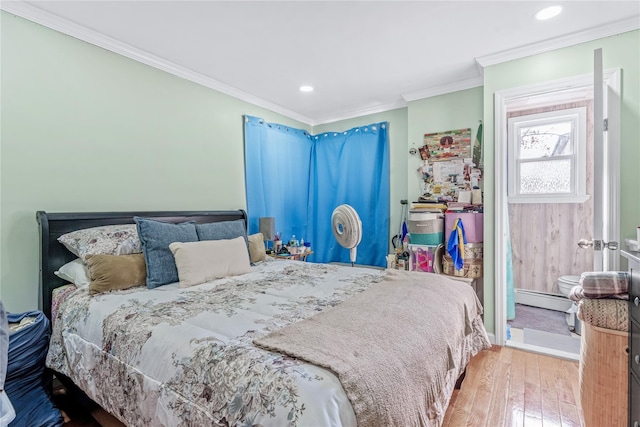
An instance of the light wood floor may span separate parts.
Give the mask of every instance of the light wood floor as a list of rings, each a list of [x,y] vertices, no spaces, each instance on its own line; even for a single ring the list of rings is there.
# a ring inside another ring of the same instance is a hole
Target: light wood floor
[[[584,425],[579,400],[578,363],[506,347],[493,346],[491,350],[486,350],[474,357],[467,368],[467,373],[460,390],[455,391],[444,419],[443,427],[458,427],[465,426],[482,427],[515,426],[534,427],[538,426],[563,427],[580,427]]]
[[[490,350],[486,350],[474,357],[467,368],[467,373],[460,390],[455,391],[444,419],[443,427],[510,427],[515,426],[534,427],[538,426],[553,427],[580,427],[584,426],[579,404],[578,363],[510,348],[493,346]],[[92,408],[89,414],[65,417],[68,422],[65,427],[120,427],[124,425],[100,408]]]

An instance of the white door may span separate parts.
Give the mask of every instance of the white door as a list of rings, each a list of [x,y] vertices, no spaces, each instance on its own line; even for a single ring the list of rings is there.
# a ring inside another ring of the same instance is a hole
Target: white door
[[[617,270],[619,266],[619,255],[617,251],[619,239],[619,132],[619,72],[616,73],[617,82],[613,81],[612,74],[606,80],[603,76],[602,61],[602,49],[596,49],[594,53],[594,153],[594,174],[596,178],[594,184],[594,222],[593,235],[590,239],[587,237],[578,243],[582,248],[594,250],[594,271],[606,271]]]
[[[594,192],[594,229],[593,236],[583,236],[590,245],[583,249],[593,251],[594,270],[617,270],[619,263],[617,250],[603,249],[609,242],[618,242],[619,230],[619,120],[620,98],[620,70],[610,70],[602,72],[601,52],[595,51],[594,56],[594,64],[597,70],[592,74],[550,82],[495,92],[495,134],[497,143],[495,149],[495,234],[496,238],[495,247],[495,340],[497,345],[504,345],[506,340],[506,264],[508,219],[507,192],[507,126],[506,113],[508,104],[526,98],[569,88],[594,87],[594,78],[601,83],[601,89],[593,88],[596,93],[603,95],[594,99],[594,169],[595,173]]]

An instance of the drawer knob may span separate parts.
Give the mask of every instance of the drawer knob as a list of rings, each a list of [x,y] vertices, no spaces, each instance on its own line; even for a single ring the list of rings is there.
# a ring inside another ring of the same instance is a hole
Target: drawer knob
[[[634,359],[636,363],[636,364],[640,364],[640,355],[635,355]]]
[[[634,299],[634,303],[636,307],[640,306],[640,297],[637,297],[637,295]]]

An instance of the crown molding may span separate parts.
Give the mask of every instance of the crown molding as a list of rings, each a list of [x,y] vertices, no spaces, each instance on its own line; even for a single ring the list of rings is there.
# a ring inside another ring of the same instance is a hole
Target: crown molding
[[[22,1],[0,1],[0,9],[25,19],[86,42],[182,78],[230,96],[312,126],[314,121],[310,118],[250,94],[211,78],[119,41],[77,24],[49,13]]]
[[[547,40],[542,42],[531,44],[508,50],[476,58],[476,62],[483,68],[489,66],[542,53],[583,43],[627,32],[636,30],[640,28],[640,17],[636,16],[587,30]]]
[[[452,83],[428,88],[418,91],[401,95],[403,99],[408,102],[431,97],[468,89],[483,86],[484,82],[482,76]]]
[[[350,111],[350,112],[330,116],[326,116],[320,119],[313,121],[312,126],[316,126],[360,117],[368,115],[380,113],[393,110],[407,107],[407,102],[402,99],[395,102]]]

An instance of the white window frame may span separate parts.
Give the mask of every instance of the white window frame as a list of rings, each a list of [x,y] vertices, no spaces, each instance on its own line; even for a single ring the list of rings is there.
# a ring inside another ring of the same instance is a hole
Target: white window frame
[[[586,123],[586,107],[573,108],[508,118],[508,133],[509,137],[508,158],[508,203],[583,203],[590,198],[586,193],[586,136],[587,132]],[[546,158],[520,159],[520,145],[519,136],[521,128],[567,121],[573,122],[573,130],[570,141],[572,154],[559,156],[555,156],[548,160],[570,160],[572,170],[570,188],[570,192],[562,193],[520,194],[520,167],[522,163],[540,161]]]

